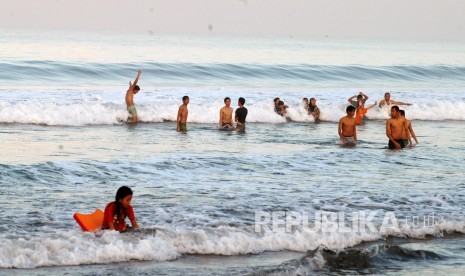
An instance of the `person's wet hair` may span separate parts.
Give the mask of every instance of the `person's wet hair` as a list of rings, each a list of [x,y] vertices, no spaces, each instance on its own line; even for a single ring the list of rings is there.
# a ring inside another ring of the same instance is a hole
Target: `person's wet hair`
[[[385,96],[390,95],[390,94],[391,93],[387,92],[384,94]]]
[[[284,105],[284,102],[283,101],[279,101],[278,105]]]
[[[189,99],[189,97],[188,96],[184,96],[182,99],[182,101],[186,101],[184,100]]]
[[[120,200],[125,198],[126,196],[134,194],[133,193],[133,192],[129,187],[125,186],[121,186],[117,191],[115,198],[115,204],[116,206],[114,216],[116,215],[117,216],[117,220],[119,220],[121,214],[119,210],[123,209],[124,214],[122,215],[126,216],[126,211],[122,206],[120,202]]]
[[[304,97],[306,98],[303,98],[303,101],[308,101],[308,98]]]
[[[400,114],[405,117],[405,111],[403,110],[399,110]]]
[[[313,105],[312,102],[313,100],[317,101],[316,100],[315,98],[310,98],[309,103],[309,109],[311,112],[315,112],[314,111],[316,107],[316,105]]]
[[[355,107],[351,105],[347,107],[346,110],[347,113],[355,111]]]
[[[280,99],[281,98],[276,97],[278,98],[276,98],[273,100],[276,105],[277,101],[279,101]]]
[[[129,187],[125,186],[121,186],[117,191],[115,198],[115,201],[118,202],[119,202],[119,200],[124,198],[129,195],[132,195],[133,193],[131,189]]]
[[[137,85],[135,85],[133,90],[140,91],[140,87]]]
[[[225,98],[224,99],[225,104],[227,100],[232,100],[228,97],[227,97]]]
[[[358,101],[359,99],[363,99],[363,96],[362,95],[358,95],[357,97]]]
[[[400,111],[400,108],[397,106],[393,106],[392,105],[391,110],[394,109],[398,112]]]
[[[244,105],[245,103],[245,99],[242,97],[240,97],[238,101],[241,105]]]

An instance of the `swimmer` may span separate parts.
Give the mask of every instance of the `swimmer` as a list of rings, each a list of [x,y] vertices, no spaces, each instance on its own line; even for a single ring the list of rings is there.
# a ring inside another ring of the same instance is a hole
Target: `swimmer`
[[[339,136],[343,145],[356,145],[357,139],[356,126],[355,117],[354,119],[355,111],[355,107],[351,105],[346,108],[346,111],[347,115],[343,117],[339,120],[338,131]]]
[[[133,123],[137,122],[137,111],[134,105],[133,97],[136,94],[140,91],[140,87],[137,84],[140,76],[142,72],[140,69],[136,78],[133,83],[129,82],[129,88],[127,91],[125,99],[127,105],[127,109],[130,115],[131,120]]]
[[[401,105],[405,105],[409,106],[413,104],[401,102],[395,101],[390,99],[391,96],[389,92],[386,92],[384,95],[384,99],[380,101],[379,106],[381,108],[385,106],[390,107],[388,106],[395,105],[399,106]]]
[[[176,130],[179,131],[185,132],[187,131],[187,127],[186,122],[187,124],[188,110],[187,106],[189,103],[189,98],[188,96],[184,96],[182,99],[183,103],[179,108],[177,117],[177,121],[176,126],[177,126]]]
[[[236,109],[235,114],[236,130],[240,132],[244,132],[245,131],[245,127],[246,119],[248,112],[247,108],[244,107],[245,101],[246,100],[242,97],[240,97],[238,101],[238,106],[240,107]]]
[[[219,126],[221,128],[232,128],[234,127],[232,118],[233,108],[230,107],[231,101],[232,100],[228,97],[227,96],[224,100],[225,105],[224,107],[220,109],[220,113]]]
[[[419,143],[417,139],[414,131],[413,130],[412,124],[411,121],[405,118],[405,111],[404,110],[400,110],[400,115],[406,119],[407,124],[407,128],[411,137],[413,137],[416,143],[416,144],[420,144]],[[408,138],[407,133],[404,132],[406,131],[403,131],[402,138],[404,140],[404,144],[408,144]]]
[[[400,115],[399,107],[394,105],[391,109],[391,119],[387,120],[386,125],[386,135],[389,139],[389,144],[388,142],[389,149],[398,149],[405,148],[406,145],[402,136],[404,131],[406,132],[408,142],[412,147],[412,143],[408,129],[406,119]]]

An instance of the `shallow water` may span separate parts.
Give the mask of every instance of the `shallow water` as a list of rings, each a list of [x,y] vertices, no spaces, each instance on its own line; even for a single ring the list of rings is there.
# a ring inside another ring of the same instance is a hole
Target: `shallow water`
[[[1,92],[0,113],[0,202],[4,203],[0,215],[0,274],[177,274],[300,275],[320,273],[332,275],[347,274],[456,274],[464,269],[463,243],[465,229],[464,134],[463,53],[461,43],[293,40],[286,38],[172,37],[135,36],[134,40],[121,42],[121,34],[88,34],[16,32],[4,31],[0,43]],[[358,128],[359,144],[354,148],[339,147],[336,122],[345,114],[348,98],[362,90],[370,96],[368,104],[381,100],[385,91],[392,91],[392,99],[414,104],[404,107],[421,144],[401,151],[388,151],[385,130],[387,110],[375,108],[369,111],[364,124]],[[72,217],[75,212],[91,212],[113,200],[117,188],[126,184],[134,190],[133,207],[142,230],[123,234],[106,231],[94,234],[82,232]],[[225,96],[246,98],[249,111],[246,133],[217,131],[218,112]],[[141,122],[136,125],[118,123],[127,117],[123,97],[129,80],[140,65],[144,71],[141,81],[142,91],[134,97]],[[190,95],[188,133],[176,133],[174,123],[181,96]],[[316,97],[323,121],[317,125],[304,111],[300,101],[304,97]],[[289,106],[287,119],[274,114],[271,99],[279,95]],[[376,231],[361,226],[361,217],[369,220]],[[339,224],[330,224],[335,215]]]
[[[117,262],[135,260],[175,260],[187,254],[239,255],[272,251],[289,251],[306,252],[322,245],[339,250],[367,241],[382,239],[388,236],[406,236],[420,238],[430,235],[440,237],[446,232],[464,231],[464,169],[461,160],[463,139],[454,135],[465,127],[459,122],[435,122],[415,121],[414,126],[420,142],[415,148],[398,151],[387,151],[383,121],[370,121],[359,128],[359,145],[355,148],[342,148],[336,144],[336,123],[320,123],[249,124],[245,134],[218,131],[213,124],[189,124],[189,133],[175,133],[173,123],[78,127],[60,127],[33,125],[4,125],[1,137],[4,145],[25,144],[20,150],[9,146],[2,157],[2,201],[9,202],[0,218],[4,223],[0,234],[4,242],[1,267],[32,267]],[[378,228],[385,212],[393,212],[401,224],[413,224],[409,217],[425,218],[434,215],[438,223],[433,226],[418,226],[391,233],[312,233],[298,228],[290,233],[254,233],[255,212],[292,211],[309,214],[311,225],[317,210],[333,212],[343,211],[348,217],[355,211],[379,211],[374,220]],[[147,229],[158,229],[156,235],[143,233],[135,239],[121,234],[104,233],[101,239],[81,232],[72,218],[73,212],[88,212],[106,205],[120,185],[130,185],[135,192],[133,203],[140,225]],[[224,274],[235,272],[224,267]],[[21,141],[35,141],[29,146]],[[148,265],[148,271],[159,269]],[[178,270],[181,275],[184,268],[175,266]]]

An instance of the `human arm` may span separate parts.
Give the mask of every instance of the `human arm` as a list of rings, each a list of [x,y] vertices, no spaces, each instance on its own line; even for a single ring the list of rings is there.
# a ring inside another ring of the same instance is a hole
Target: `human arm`
[[[396,101],[392,101],[391,100],[392,104],[397,105],[405,105],[410,106],[413,104],[401,102]]]
[[[353,105],[354,101],[355,103],[354,98],[357,98],[357,95],[353,95],[355,96],[350,97],[348,100],[349,103]]]
[[[229,108],[231,109],[230,118],[229,122],[230,122],[231,127],[235,126],[234,125],[234,122],[233,117],[234,109],[233,108]]]
[[[128,91],[132,90],[130,91],[132,91],[137,84],[140,76],[142,72],[140,69],[138,72],[138,74],[135,80],[134,79],[134,83],[133,84],[130,80],[129,83],[129,87]]]
[[[344,137],[342,133],[343,123],[343,119],[342,117],[339,121],[338,128],[338,134],[342,142],[344,143],[346,142],[346,138]]]
[[[130,206],[126,209],[127,215],[127,216],[131,222],[133,230],[139,228],[139,226],[136,219],[134,212],[134,210],[132,206]]]
[[[135,229],[139,228],[139,226],[136,219],[135,218],[132,220],[130,220],[132,225],[132,228]]]
[[[182,110],[181,112],[182,107],[179,107],[176,121],[176,130],[179,131],[179,125],[181,118],[181,114]]]
[[[220,113],[219,124],[220,129],[222,127],[223,115],[222,109],[220,109]]]
[[[363,103],[365,103],[369,98],[367,95],[362,92],[358,93],[363,96]]]
[[[353,126],[353,132],[354,136],[353,136],[356,142],[357,140],[356,125],[355,123]]]
[[[135,80],[134,81],[133,86],[136,86],[138,82],[139,78],[142,73],[141,69],[140,71],[139,69],[138,74]]]
[[[381,100],[378,106],[380,108],[385,104],[385,100]]]
[[[377,104],[377,102],[375,102],[375,103],[367,107],[367,110],[369,110],[376,106]]]
[[[410,122],[409,126],[408,130],[409,128],[409,132],[414,139],[416,143],[416,144],[420,144],[419,143],[417,139],[414,130],[413,132],[413,128],[411,122]]]
[[[410,133],[408,127],[408,122],[404,117],[404,122],[403,124],[404,130],[406,133],[407,137],[409,141],[409,147],[413,147],[413,143],[412,142]]]

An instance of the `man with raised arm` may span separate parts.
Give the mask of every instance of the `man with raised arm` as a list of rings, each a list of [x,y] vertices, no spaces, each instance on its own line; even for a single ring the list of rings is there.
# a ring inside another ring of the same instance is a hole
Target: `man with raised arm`
[[[391,96],[389,92],[386,92],[384,95],[384,100],[382,100],[380,101],[379,106],[381,108],[385,106],[398,105],[396,106],[405,105],[409,106],[413,104],[401,102],[395,101],[390,99]]]
[[[130,80],[129,84],[129,88],[127,91],[125,99],[127,105],[127,109],[131,117],[131,121],[134,123],[137,122],[137,113],[136,108],[135,108],[133,99],[134,95],[138,93],[140,91],[140,87],[137,84],[140,76],[142,72],[140,69],[136,78],[133,84]]]
[[[365,102],[370,98],[362,92],[361,92],[357,95],[355,95],[348,99],[348,102],[355,107],[356,110],[360,108],[364,108],[364,106]],[[357,98],[356,99],[356,100],[353,99]]]

